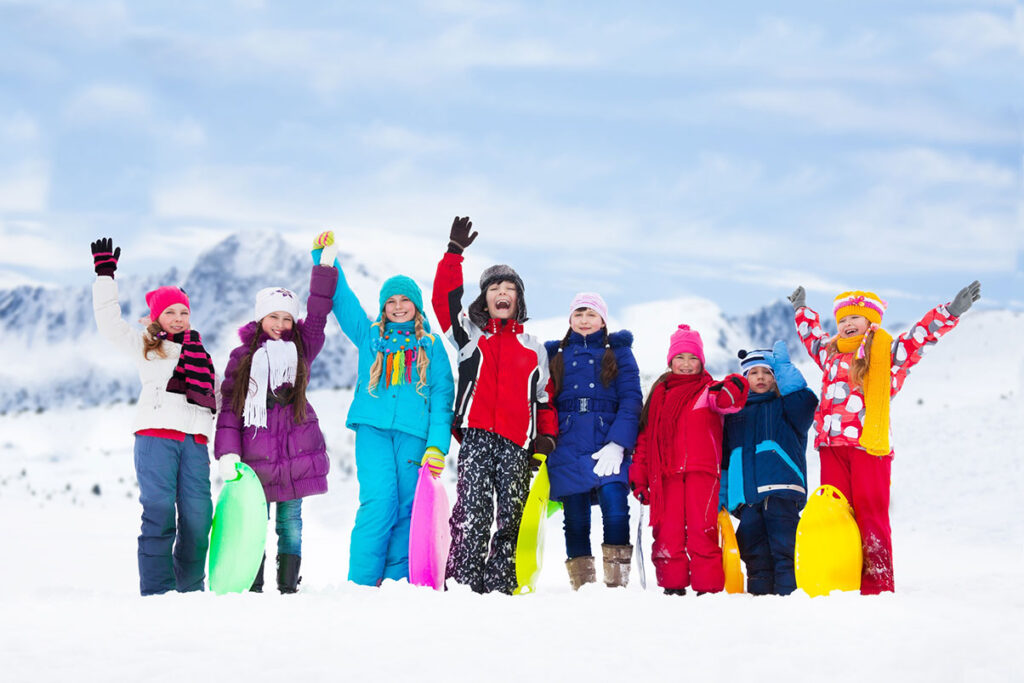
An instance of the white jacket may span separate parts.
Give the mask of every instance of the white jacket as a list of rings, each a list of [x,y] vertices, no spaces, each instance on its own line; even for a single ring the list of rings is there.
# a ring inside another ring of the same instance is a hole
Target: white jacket
[[[208,409],[187,402],[184,394],[167,392],[166,387],[178,362],[182,345],[165,340],[163,346],[167,358],[160,358],[155,352],[151,352],[148,360],[142,356],[144,331],[134,328],[122,319],[118,296],[118,288],[114,278],[107,276],[98,276],[93,286],[93,306],[97,326],[101,334],[116,347],[126,353],[136,362],[142,386],[132,432],[148,429],[169,429],[195,435],[201,434],[212,440],[214,416]]]

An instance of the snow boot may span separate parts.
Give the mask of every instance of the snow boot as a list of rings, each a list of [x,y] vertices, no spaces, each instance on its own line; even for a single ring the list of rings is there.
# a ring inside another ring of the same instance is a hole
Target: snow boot
[[[299,573],[301,558],[299,555],[287,554],[278,554],[277,559],[277,581],[279,593],[286,594],[296,593],[298,585],[301,580]]]
[[[686,589],[684,588],[672,589],[674,588],[665,588],[664,591],[665,595],[671,595],[686,596]]]
[[[264,584],[264,574],[266,555],[264,555],[257,574],[250,588],[250,592],[262,593]]]
[[[583,584],[596,582],[596,573],[594,559],[592,555],[571,558],[565,562],[571,585],[574,591],[579,589]]]
[[[633,549],[633,545],[618,545],[602,544],[604,581],[605,585],[609,587],[626,587],[628,583]]]

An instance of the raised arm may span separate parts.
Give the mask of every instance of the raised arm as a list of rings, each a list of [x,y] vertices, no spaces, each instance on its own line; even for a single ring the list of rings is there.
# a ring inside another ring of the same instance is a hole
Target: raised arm
[[[320,265],[326,256],[337,272],[337,280],[332,301],[332,310],[342,330],[357,348],[361,348],[362,344],[368,338],[371,322],[348,284],[343,271],[336,258],[337,248],[332,230],[320,235],[314,243],[312,254],[314,264]]]
[[[453,334],[457,345],[461,347],[468,343],[468,336],[461,333],[459,319],[462,308],[461,302],[463,291],[463,275],[462,271],[463,251],[477,238],[478,232],[471,232],[472,223],[468,217],[455,217],[450,232],[448,248],[438,265],[432,289],[432,305],[443,332]]]
[[[322,349],[325,342],[325,329],[327,318],[331,311],[339,275],[339,270],[331,265],[314,265],[312,269],[309,296],[307,303],[307,314],[301,329],[302,339],[305,349],[307,362],[312,362]],[[329,264],[335,263],[335,258],[330,258]]]
[[[822,329],[820,317],[816,312],[806,306],[806,294],[803,286],[798,286],[788,298],[794,309],[795,323],[799,337],[805,348],[817,365],[823,369],[827,354],[826,346],[830,336]]]
[[[93,301],[94,315],[98,329],[102,336],[119,349],[130,354],[141,353],[142,345],[142,332],[129,325],[122,317],[118,297],[118,288],[114,276],[121,251],[119,247],[115,249],[110,238],[102,238],[90,244],[97,278],[93,285]]]

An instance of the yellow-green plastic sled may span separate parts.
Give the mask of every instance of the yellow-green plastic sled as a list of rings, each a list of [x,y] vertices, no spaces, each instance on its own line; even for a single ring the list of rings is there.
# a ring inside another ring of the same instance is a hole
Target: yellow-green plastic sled
[[[533,456],[542,462],[535,475],[524,507],[519,529],[515,555],[516,578],[518,586],[515,591],[517,595],[535,592],[537,583],[542,565],[544,540],[544,526],[547,516],[550,491],[550,484],[544,454],[536,454]]]
[[[855,520],[852,508],[843,494],[833,486],[823,484],[810,496],[797,528],[795,552],[795,575],[797,586],[812,597],[829,594],[833,590],[852,591],[860,589],[863,558],[860,533]]]

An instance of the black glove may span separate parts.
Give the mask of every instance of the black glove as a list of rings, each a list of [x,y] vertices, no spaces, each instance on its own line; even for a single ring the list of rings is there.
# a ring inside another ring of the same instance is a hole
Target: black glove
[[[94,264],[94,268],[97,275],[114,277],[114,273],[117,267],[117,263],[121,252],[120,247],[113,249],[112,238],[101,238],[91,243],[91,249],[93,256]]]
[[[801,286],[799,286],[787,297],[795,310],[806,306],[806,294],[805,289]]]
[[[976,280],[961,290],[947,307],[948,312],[955,317],[959,317],[971,307],[973,303],[980,298],[980,282]]]
[[[465,248],[469,247],[476,238],[479,232],[474,231],[470,233],[472,225],[469,217],[461,217],[456,216],[451,227],[448,251],[455,254],[462,254]]]

